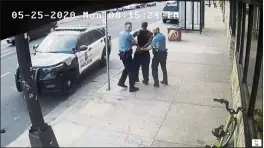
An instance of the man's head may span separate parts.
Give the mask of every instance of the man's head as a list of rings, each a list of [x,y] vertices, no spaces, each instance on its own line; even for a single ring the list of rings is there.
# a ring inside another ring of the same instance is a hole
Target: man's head
[[[132,31],[132,23],[130,22],[126,22],[125,25],[125,29],[130,32]]]
[[[156,35],[159,33],[160,33],[160,31],[159,27],[155,27],[157,28],[153,29],[153,34]]]
[[[142,30],[146,30],[148,26],[148,23],[146,22],[142,22],[142,26],[141,24]]]

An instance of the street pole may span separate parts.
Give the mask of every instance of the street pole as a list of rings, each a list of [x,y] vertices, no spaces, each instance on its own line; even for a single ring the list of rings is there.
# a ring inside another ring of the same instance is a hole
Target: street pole
[[[38,98],[37,90],[36,77],[38,73],[38,69],[35,75],[33,72],[31,60],[28,40],[26,34],[20,34],[15,36],[15,40],[17,56],[19,66],[19,70],[21,75],[22,80],[21,82],[23,90],[24,99],[26,99],[27,106],[29,114],[30,119],[32,124],[30,129],[29,132],[29,137],[31,145],[31,147],[59,147],[55,136],[51,126],[47,125],[44,121],[43,115],[42,113],[40,104]]]
[[[105,42],[106,46],[106,53],[107,67],[107,72],[108,86],[108,90],[110,90],[110,81],[109,66],[109,60],[108,45],[108,35],[107,20],[107,11],[105,11],[105,34],[106,38],[105,36],[106,40],[106,44]]]

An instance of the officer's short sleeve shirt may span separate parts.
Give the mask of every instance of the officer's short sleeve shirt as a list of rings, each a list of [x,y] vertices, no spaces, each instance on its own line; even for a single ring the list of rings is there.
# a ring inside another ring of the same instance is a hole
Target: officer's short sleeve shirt
[[[166,51],[166,38],[163,34],[159,33],[155,36],[154,37],[151,44],[153,48],[154,48],[161,51]]]
[[[125,31],[120,32],[119,41],[119,50],[124,52],[129,50],[132,49],[134,39],[130,33],[130,32],[123,30]]]

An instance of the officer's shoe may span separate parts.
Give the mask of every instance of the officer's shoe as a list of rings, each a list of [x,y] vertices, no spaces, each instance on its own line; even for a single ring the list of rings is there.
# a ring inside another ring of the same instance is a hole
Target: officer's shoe
[[[118,86],[125,88],[129,87],[124,84],[122,84],[118,83]]]
[[[161,81],[159,82],[165,85],[168,85],[168,82],[166,81]]]
[[[139,90],[139,88],[135,87],[130,87],[129,90],[129,92],[135,92]]]
[[[153,86],[158,88],[159,86],[159,84],[153,84]]]
[[[142,83],[146,85],[148,85],[148,82],[144,80],[142,80]]]

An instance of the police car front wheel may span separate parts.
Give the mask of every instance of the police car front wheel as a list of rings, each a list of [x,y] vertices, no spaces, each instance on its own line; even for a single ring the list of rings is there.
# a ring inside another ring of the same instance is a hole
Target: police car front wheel
[[[73,71],[69,71],[65,76],[65,78],[63,84],[63,88],[62,92],[63,96],[68,96],[74,92],[74,90],[77,78],[76,77],[74,72]]]

